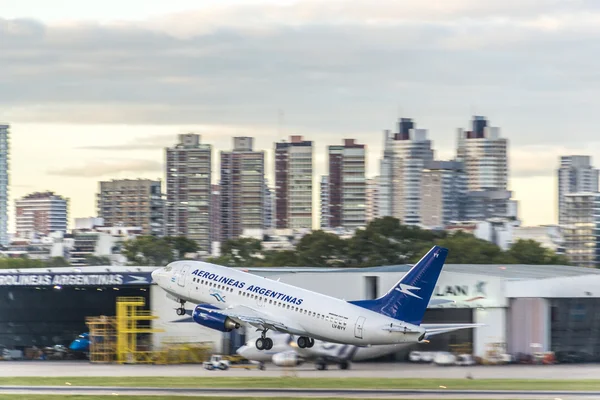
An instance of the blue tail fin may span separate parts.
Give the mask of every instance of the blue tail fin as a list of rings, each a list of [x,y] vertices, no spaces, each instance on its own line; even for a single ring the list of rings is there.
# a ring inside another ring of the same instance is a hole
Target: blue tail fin
[[[380,298],[373,300],[368,300],[350,301],[350,303],[393,318],[416,325],[420,325],[445,261],[449,250],[435,245],[423,258],[408,271],[396,285]]]

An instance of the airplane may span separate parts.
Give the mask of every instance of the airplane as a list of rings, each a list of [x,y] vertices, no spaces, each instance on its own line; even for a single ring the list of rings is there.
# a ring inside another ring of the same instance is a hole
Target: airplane
[[[360,347],[352,345],[331,343],[316,340],[314,348],[306,349],[299,349],[292,335],[278,333],[273,335],[274,345],[271,350],[258,350],[251,343],[253,339],[248,340],[246,344],[236,350],[237,354],[249,360],[262,363],[269,362],[281,367],[292,367],[314,360],[317,370],[326,370],[328,364],[336,364],[343,370],[350,368],[350,361],[362,361],[380,357],[397,352],[413,345],[413,343],[404,344],[378,345],[366,347]],[[450,332],[460,329],[473,328],[485,325],[483,324],[423,324],[424,327],[442,327],[429,336]]]
[[[448,249],[436,245],[416,264],[385,294],[377,299],[348,301],[226,267],[199,261],[176,261],[152,272],[153,281],[164,290],[169,298],[179,303],[178,315],[186,315],[185,303],[190,302],[196,305],[193,314],[194,320],[203,326],[223,332],[229,332],[244,325],[252,326],[262,333],[255,343],[257,350],[271,350],[274,342],[266,334],[270,330],[298,336],[297,343],[299,348],[312,348],[316,340],[359,346],[383,345],[421,342],[437,329],[421,327],[422,319],[448,254]]]

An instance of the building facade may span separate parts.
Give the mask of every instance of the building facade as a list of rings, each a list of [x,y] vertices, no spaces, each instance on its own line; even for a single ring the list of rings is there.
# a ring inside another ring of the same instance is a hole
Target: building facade
[[[467,181],[463,163],[454,161],[433,161],[427,163],[423,171],[422,184],[421,223],[424,226],[431,229],[442,229],[452,221],[458,221],[464,218],[465,199],[467,190]]]
[[[221,242],[239,237],[245,229],[264,229],[264,198],[265,194],[264,165],[264,151],[253,151],[253,144],[254,139],[250,137],[234,137],[234,151],[221,151],[221,170],[220,193],[221,206],[220,210],[221,220]]]
[[[220,244],[221,238],[221,195],[220,197],[221,189],[220,184],[211,185],[212,189],[211,200],[211,222],[212,226],[211,233],[211,243],[219,242]]]
[[[144,235],[162,236],[164,232],[164,201],[162,195],[162,184],[160,180],[138,179],[125,179],[121,180],[102,181],[99,185],[98,204],[98,216],[102,218],[106,227],[121,226],[132,226],[141,227]]]
[[[331,228],[341,227],[351,229],[366,226],[366,179],[365,175],[366,163],[366,145],[356,143],[354,139],[345,139],[343,145],[333,145],[328,147],[328,164],[329,168],[328,183],[328,195],[329,219],[327,226]]]
[[[18,237],[32,239],[48,235],[53,232],[59,232],[66,233],[68,224],[68,200],[61,196],[57,195],[53,192],[36,192],[28,195],[16,200],[16,233]]]
[[[275,200],[273,188],[269,187],[267,179],[265,177],[264,194],[264,229],[270,229],[274,227],[274,213],[275,205],[274,200]]]
[[[184,236],[197,242],[200,251],[207,254],[211,253],[211,210],[212,188],[211,183],[212,145],[202,144],[200,134],[180,134],[178,143],[174,146],[166,149],[166,174],[167,178],[166,219],[166,233],[170,236]]]
[[[384,133],[384,155],[381,164],[380,209],[381,216],[392,216],[399,219],[403,224],[412,225],[419,225],[421,221],[421,182],[422,172],[427,162],[433,161],[434,155],[431,145],[431,141],[427,139],[427,130],[415,128],[412,119],[401,118],[398,124],[398,132],[392,134],[389,130]]]
[[[9,175],[9,134],[10,126],[6,125],[0,124],[0,245],[5,246],[9,245],[8,228],[8,217]]]
[[[331,217],[330,213],[329,194],[329,176],[323,175],[320,180],[320,228],[323,229],[330,228],[330,221]]]
[[[600,193],[596,192],[586,192],[582,193],[573,193],[565,194],[564,199],[564,209],[563,224],[560,225],[563,235],[565,254],[574,265],[585,267],[592,267],[596,268],[600,266]]]
[[[508,140],[500,136],[500,128],[489,126],[487,118],[480,116],[474,116],[471,122],[471,130],[458,129],[457,161],[463,162],[467,178],[467,184],[468,192],[466,202],[466,219],[471,220],[484,220],[490,218],[503,218],[516,219],[516,202],[512,199],[512,194],[508,189]]]
[[[300,229],[304,228],[311,229],[313,222],[313,141],[305,141],[302,136],[291,136],[290,142],[279,142],[275,144],[275,212],[276,216],[275,227],[279,229]]]
[[[558,183],[558,218],[559,224],[565,223],[566,209],[565,200],[565,196],[570,193],[598,192],[599,186],[599,170],[593,167],[590,156],[574,155],[570,156],[560,156],[560,165],[557,171]]]
[[[488,126],[488,122],[483,116],[475,116],[472,121],[472,130],[466,131],[460,127],[458,131],[457,161],[463,161],[468,178],[468,187],[469,191],[495,190],[507,190],[508,180],[508,159],[507,154],[508,140],[500,137],[500,128]]]
[[[380,176],[366,180],[366,221],[367,223],[375,219],[380,217],[380,210],[379,208],[380,202],[379,198],[380,194]]]

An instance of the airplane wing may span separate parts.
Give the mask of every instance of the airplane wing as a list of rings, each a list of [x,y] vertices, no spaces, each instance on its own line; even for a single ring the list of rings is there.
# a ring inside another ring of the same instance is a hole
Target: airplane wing
[[[458,330],[463,329],[474,328],[486,325],[481,323],[461,324],[424,324],[420,325],[426,330],[426,334],[425,339],[431,336]]]
[[[255,327],[260,330],[267,329],[285,333],[294,333],[298,332],[298,329],[294,329],[290,324],[283,321],[276,320],[271,316],[263,312],[247,306],[241,305],[238,305],[223,309],[215,309],[198,306],[198,308],[207,313],[217,313],[228,317],[241,324],[248,324]]]

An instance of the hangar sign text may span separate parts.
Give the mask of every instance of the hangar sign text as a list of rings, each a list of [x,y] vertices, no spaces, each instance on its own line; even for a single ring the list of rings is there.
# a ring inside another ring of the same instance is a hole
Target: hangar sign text
[[[53,286],[57,285],[64,286],[110,286],[133,285],[146,285],[150,284],[151,280],[150,274],[112,274],[108,273],[106,274],[0,274],[0,286]]]

